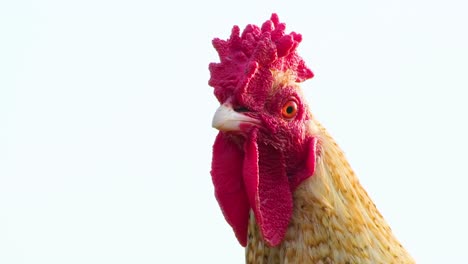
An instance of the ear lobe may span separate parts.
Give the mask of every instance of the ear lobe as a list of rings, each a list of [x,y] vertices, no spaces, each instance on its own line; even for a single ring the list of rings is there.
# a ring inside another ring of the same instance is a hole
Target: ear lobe
[[[303,168],[298,171],[295,176],[291,181],[291,190],[292,192],[305,180],[310,177],[312,177],[315,172],[316,168],[317,156],[317,149],[318,141],[316,137],[310,137],[306,142],[305,152],[306,158],[304,162]]]

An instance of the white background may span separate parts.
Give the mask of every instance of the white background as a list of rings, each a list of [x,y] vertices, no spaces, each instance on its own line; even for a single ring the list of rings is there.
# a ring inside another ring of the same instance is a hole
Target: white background
[[[313,112],[337,139],[366,188],[398,237],[419,263],[467,263],[466,251],[468,234],[467,137],[468,5],[463,0],[417,1],[246,1],[110,1],[100,0],[68,1],[4,1],[0,1],[0,263],[10,264],[23,263],[243,263],[244,253],[224,219],[215,200],[210,176],[211,146],[217,132],[211,128],[211,118],[218,104],[208,83],[208,62],[219,61],[210,41],[215,37],[228,38],[232,25],[261,24],[275,11],[291,30],[301,33],[304,40],[298,50],[317,76],[303,85]]]

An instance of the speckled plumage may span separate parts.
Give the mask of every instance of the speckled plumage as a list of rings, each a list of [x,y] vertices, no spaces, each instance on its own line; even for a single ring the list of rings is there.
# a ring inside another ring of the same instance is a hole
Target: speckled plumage
[[[413,259],[398,241],[370,198],[359,182],[341,150],[334,140],[318,122],[312,119],[309,124],[309,132],[319,139],[319,153],[317,163],[317,168],[313,176],[304,181],[294,192],[294,211],[284,239],[281,244],[273,248],[268,247],[263,240],[253,217],[250,218],[249,227],[248,244],[246,248],[246,263],[318,263],[322,264],[331,263],[337,264],[366,263],[414,263]]]

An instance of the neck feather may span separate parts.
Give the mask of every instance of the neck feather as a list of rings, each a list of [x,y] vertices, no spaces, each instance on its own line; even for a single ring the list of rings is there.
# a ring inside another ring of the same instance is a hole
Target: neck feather
[[[311,121],[310,132],[319,139],[319,152],[316,170],[313,176],[303,182],[294,193],[294,212],[284,240],[277,248],[269,248],[263,243],[253,216],[249,228],[249,244],[247,248],[247,259],[248,263],[261,258],[270,261],[265,263],[319,263],[378,263],[414,263],[414,261],[394,236],[390,228],[358,180],[348,163],[342,151],[333,139],[317,121]]]

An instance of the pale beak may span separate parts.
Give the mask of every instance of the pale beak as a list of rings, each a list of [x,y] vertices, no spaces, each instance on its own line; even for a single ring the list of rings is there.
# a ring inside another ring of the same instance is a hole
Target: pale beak
[[[259,120],[249,117],[243,114],[237,112],[233,110],[232,106],[228,104],[223,104],[217,109],[213,118],[212,125],[215,128],[221,131],[241,131],[240,125],[243,124],[257,125],[260,123]]]

